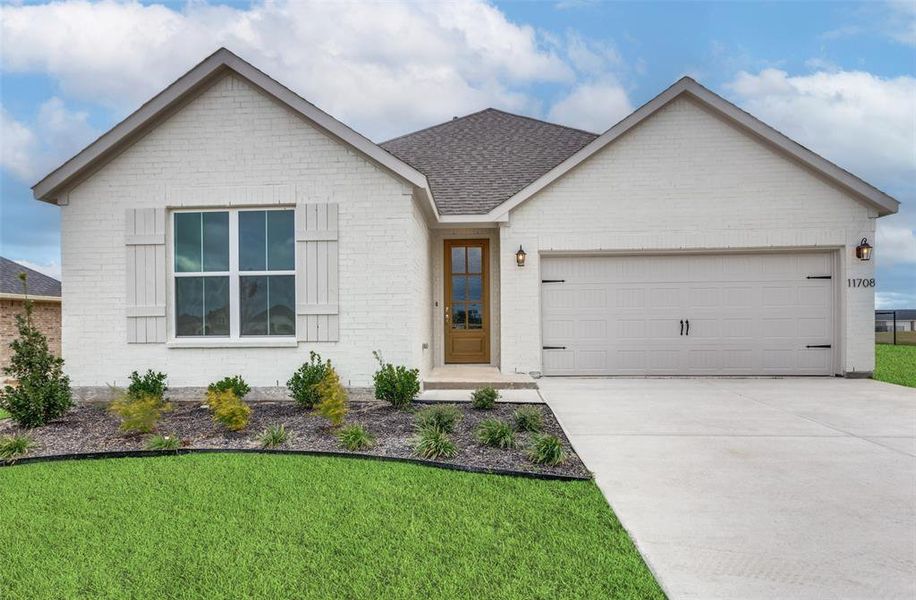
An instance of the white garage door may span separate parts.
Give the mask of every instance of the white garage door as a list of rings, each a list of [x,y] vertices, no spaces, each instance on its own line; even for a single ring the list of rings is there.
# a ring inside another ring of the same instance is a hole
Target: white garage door
[[[638,256],[544,257],[541,262],[543,369],[545,375],[828,375],[833,373],[834,319],[833,256],[829,253],[758,253],[748,254]]]

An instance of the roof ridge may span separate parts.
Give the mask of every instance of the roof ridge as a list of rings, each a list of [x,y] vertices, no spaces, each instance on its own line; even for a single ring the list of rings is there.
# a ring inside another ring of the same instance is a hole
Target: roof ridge
[[[519,114],[492,107],[488,107],[483,109],[458,117],[403,134],[379,143],[380,146],[417,134],[418,134],[461,121],[482,113],[491,112],[499,113],[513,117],[535,122],[541,124],[560,128],[591,136],[598,137],[600,134],[569,126],[540,119],[526,115]]]

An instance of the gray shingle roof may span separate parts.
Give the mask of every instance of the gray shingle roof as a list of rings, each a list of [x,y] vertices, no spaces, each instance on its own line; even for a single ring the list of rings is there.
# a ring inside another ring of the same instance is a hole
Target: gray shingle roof
[[[22,282],[19,278],[19,273],[25,272],[27,276],[28,292],[30,296],[61,296],[61,283],[57,280],[6,258],[0,257],[0,293],[17,294],[23,294]]]
[[[490,108],[381,143],[381,147],[426,175],[440,214],[485,214],[596,138],[595,134]]]

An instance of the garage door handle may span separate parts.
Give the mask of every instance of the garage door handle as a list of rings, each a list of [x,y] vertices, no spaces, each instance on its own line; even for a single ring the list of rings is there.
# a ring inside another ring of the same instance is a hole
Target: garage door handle
[[[542,346],[542,349],[547,350],[565,350],[567,346]]]
[[[680,335],[683,336],[684,332],[684,320],[680,320]]]
[[[829,344],[824,344],[822,345],[808,345],[805,347],[809,349],[814,348],[830,348],[833,346]]]
[[[685,335],[689,336],[689,320],[690,319],[686,320],[686,330]]]

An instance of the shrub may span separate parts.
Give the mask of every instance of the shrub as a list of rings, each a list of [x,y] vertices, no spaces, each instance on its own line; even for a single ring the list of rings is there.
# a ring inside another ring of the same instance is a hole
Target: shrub
[[[338,375],[329,362],[327,364],[327,371],[323,379],[315,388],[321,401],[315,406],[316,413],[327,419],[332,427],[336,428],[343,424],[346,415],[348,411],[348,394],[341,383]]]
[[[137,371],[133,371],[129,376],[130,382],[127,389],[128,394],[132,397],[137,398],[145,395],[149,396],[153,396],[161,400],[168,388],[166,384],[167,377],[166,374],[149,369],[142,377]]]
[[[473,408],[477,409],[488,410],[494,408],[495,404],[500,399],[500,393],[495,389],[491,387],[483,387],[476,390],[472,393],[471,400]]]
[[[312,409],[320,400],[316,387],[324,378],[330,366],[329,362],[323,361],[320,355],[314,352],[310,352],[310,361],[304,364],[295,372],[287,382],[287,386],[295,402],[305,409]]]
[[[528,451],[528,458],[533,462],[538,464],[555,465],[562,463],[566,460],[566,455],[561,442],[556,436],[550,435],[537,435]]]
[[[220,392],[230,390],[241,400],[250,392],[251,388],[240,375],[230,377],[225,377],[217,382],[211,383],[208,387],[208,392]]]
[[[73,403],[69,378],[63,374],[64,361],[50,352],[46,336],[36,327],[32,320],[33,306],[27,294],[27,285],[25,273],[19,275],[22,282],[23,292],[26,296],[24,314],[16,315],[15,319],[18,335],[9,345],[11,352],[8,366],[2,370],[19,383],[5,386],[0,394],[0,407],[9,413],[13,420],[21,426],[29,428],[41,426],[65,413]]]
[[[516,443],[515,434],[510,425],[498,419],[484,419],[479,425],[477,429],[476,435],[479,442],[487,446],[505,449],[516,448]]]
[[[428,459],[445,458],[452,458],[457,455],[457,447],[447,434],[437,429],[430,427],[419,429],[418,435],[414,441],[414,451],[420,457]]]
[[[207,403],[213,415],[213,420],[221,424],[230,431],[239,431],[247,427],[252,409],[230,390],[207,392]]]
[[[31,437],[21,434],[0,437],[0,460],[11,461],[17,457],[26,453],[32,448],[36,446]]]
[[[156,450],[160,451],[169,450],[177,450],[181,447],[181,442],[179,438],[175,436],[171,436],[155,435],[149,439],[146,445],[146,450]]]
[[[375,443],[374,437],[367,432],[361,425],[351,425],[341,429],[338,434],[338,439],[341,445],[348,450],[353,451],[365,450],[372,447]]]
[[[417,412],[416,417],[416,422],[418,429],[429,428],[433,428],[444,433],[453,433],[456,424],[461,418],[460,412],[455,405],[448,404],[442,405],[435,405],[427,407]]]
[[[537,407],[531,406],[524,406],[513,412],[514,426],[517,431],[534,432],[540,432],[543,428],[543,417],[541,411]]]
[[[373,355],[379,363],[379,368],[373,376],[374,384],[374,390],[376,399],[387,401],[397,408],[402,408],[413,402],[420,390],[419,371],[415,369],[410,369],[400,365],[396,366],[389,363],[385,363],[379,351],[374,351]]]
[[[288,434],[283,424],[270,426],[261,434],[260,438],[261,448],[275,448],[285,443],[288,439]]]
[[[138,395],[122,392],[110,403],[109,410],[121,418],[120,431],[130,434],[136,434],[149,433],[155,430],[159,420],[164,412],[171,410],[171,405],[162,401],[161,397],[145,393]]]

